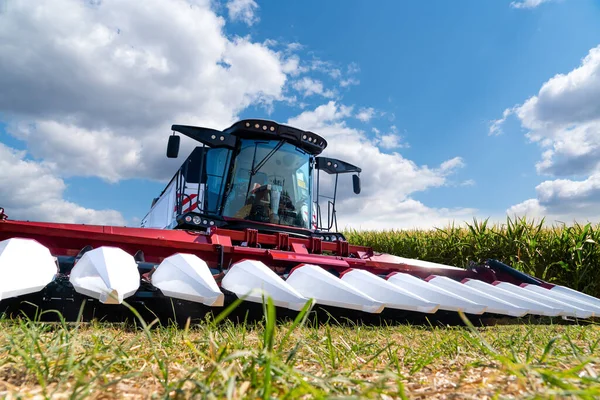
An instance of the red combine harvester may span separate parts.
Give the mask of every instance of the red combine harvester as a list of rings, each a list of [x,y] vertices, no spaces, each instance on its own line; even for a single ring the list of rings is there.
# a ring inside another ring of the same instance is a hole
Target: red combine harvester
[[[547,283],[518,271],[496,260],[488,260],[481,265],[472,265],[465,269],[374,252],[371,248],[352,245],[337,231],[336,206],[338,175],[352,174],[354,193],[360,194],[360,168],[343,161],[319,156],[328,143],[315,133],[263,120],[243,120],[222,131],[199,127],[174,125],[168,142],[167,157],[178,157],[180,138],[175,131],[200,142],[152,205],[140,228],[15,221],[9,220],[0,210],[0,313],[13,315],[34,310],[58,310],[68,319],[78,318],[84,301],[82,318],[132,318],[131,311],[121,303],[126,302],[144,315],[174,318],[180,321],[205,315],[209,311],[217,311],[236,298],[244,298],[246,306],[261,305],[267,294],[281,310],[299,311],[309,301],[338,315],[390,315],[394,318],[457,315],[457,311],[476,316],[496,316],[522,317],[526,315],[584,319],[600,315],[600,300],[572,289]],[[333,194],[330,198],[320,193],[323,183]]]

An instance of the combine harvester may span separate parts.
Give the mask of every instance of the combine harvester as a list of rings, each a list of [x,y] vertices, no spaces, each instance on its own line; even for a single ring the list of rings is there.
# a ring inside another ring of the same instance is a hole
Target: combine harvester
[[[281,311],[298,312],[310,301],[338,317],[384,315],[393,318],[458,316],[458,311],[480,318],[542,316],[563,319],[587,319],[600,314],[600,300],[572,289],[547,283],[518,271],[496,260],[465,269],[378,253],[367,247],[350,245],[338,231],[335,207],[339,174],[352,174],[353,193],[360,194],[360,168],[340,160],[320,156],[328,143],[318,134],[263,120],[243,120],[222,131],[192,126],[173,125],[166,156],[175,159],[179,154],[180,133],[200,143],[188,157],[160,195],[154,201],[140,228],[15,221],[9,220],[0,208],[0,314],[13,315],[34,310],[58,310],[69,320],[79,318],[132,318],[131,311],[123,302],[135,308],[146,318],[174,318],[178,321],[202,317],[209,311],[217,312],[237,298],[244,298],[246,307],[261,307],[267,294]],[[321,193],[323,184],[333,195],[328,197]]]

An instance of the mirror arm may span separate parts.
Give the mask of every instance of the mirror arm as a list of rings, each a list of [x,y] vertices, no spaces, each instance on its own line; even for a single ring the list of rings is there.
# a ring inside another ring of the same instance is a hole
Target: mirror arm
[[[213,148],[222,147],[233,149],[236,143],[236,136],[220,131],[212,129],[192,126],[180,125],[172,125],[171,129],[189,137],[205,145]]]

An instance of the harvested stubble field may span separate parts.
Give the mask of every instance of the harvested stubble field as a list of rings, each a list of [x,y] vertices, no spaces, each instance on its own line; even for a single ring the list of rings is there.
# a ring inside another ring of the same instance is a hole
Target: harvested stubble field
[[[368,326],[357,324],[331,325],[316,324],[302,315],[294,322],[275,323],[274,307],[265,307],[265,319],[258,323],[236,324],[229,321],[208,321],[181,329],[174,326],[147,326],[139,319],[137,326],[105,323],[73,324],[50,324],[24,320],[0,320],[0,397],[5,398],[242,398],[474,398],[600,398],[600,327],[596,324],[577,325],[527,324],[481,327],[409,326]],[[370,232],[345,232],[352,243],[372,245],[377,250],[410,257],[463,266],[469,261],[493,257],[539,277],[599,296],[600,229],[591,225],[547,228],[522,220],[510,221],[504,226],[488,226],[485,220],[464,228],[426,231]]]
[[[299,321],[275,324],[271,309],[266,320],[252,324],[236,324],[226,321],[217,325],[209,322],[181,329],[173,326],[153,327],[94,323],[76,325],[39,323],[31,321],[0,321],[0,397],[5,398],[87,398],[100,399],[123,398],[377,398],[382,399],[405,398],[598,398],[600,394],[599,362],[600,328],[596,325],[510,325],[490,327],[459,327],[407,326],[321,325]]]

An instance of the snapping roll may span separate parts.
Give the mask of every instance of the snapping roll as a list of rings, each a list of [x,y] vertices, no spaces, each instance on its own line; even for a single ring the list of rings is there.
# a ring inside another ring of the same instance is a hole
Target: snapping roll
[[[225,289],[234,293],[239,297],[252,302],[261,303],[266,300],[267,295],[271,297],[275,305],[297,311],[300,311],[309,300],[303,296],[273,271],[260,261],[254,260],[242,260],[231,267],[223,279],[221,285]]]
[[[380,313],[383,309],[385,305],[369,296],[350,284],[326,271],[322,268],[311,264],[305,264],[295,268],[287,279],[287,283],[294,288],[305,297],[315,299],[317,304],[344,308],[363,311],[371,313]]]
[[[69,280],[77,292],[94,298],[105,304],[121,304],[124,299],[134,294],[139,289],[140,278],[135,260],[132,256],[120,248],[110,247],[99,247],[99,248],[86,252],[73,268],[70,275]]]
[[[223,306],[224,302],[224,295],[220,290],[206,262],[194,255],[178,253],[163,260],[151,277],[151,281],[154,286],[160,289],[164,295],[180,299],[187,300],[204,304],[208,306]]]
[[[40,291],[53,280],[57,272],[57,266],[54,259],[47,247],[32,239],[12,238],[0,242],[0,300],[23,295]]]

